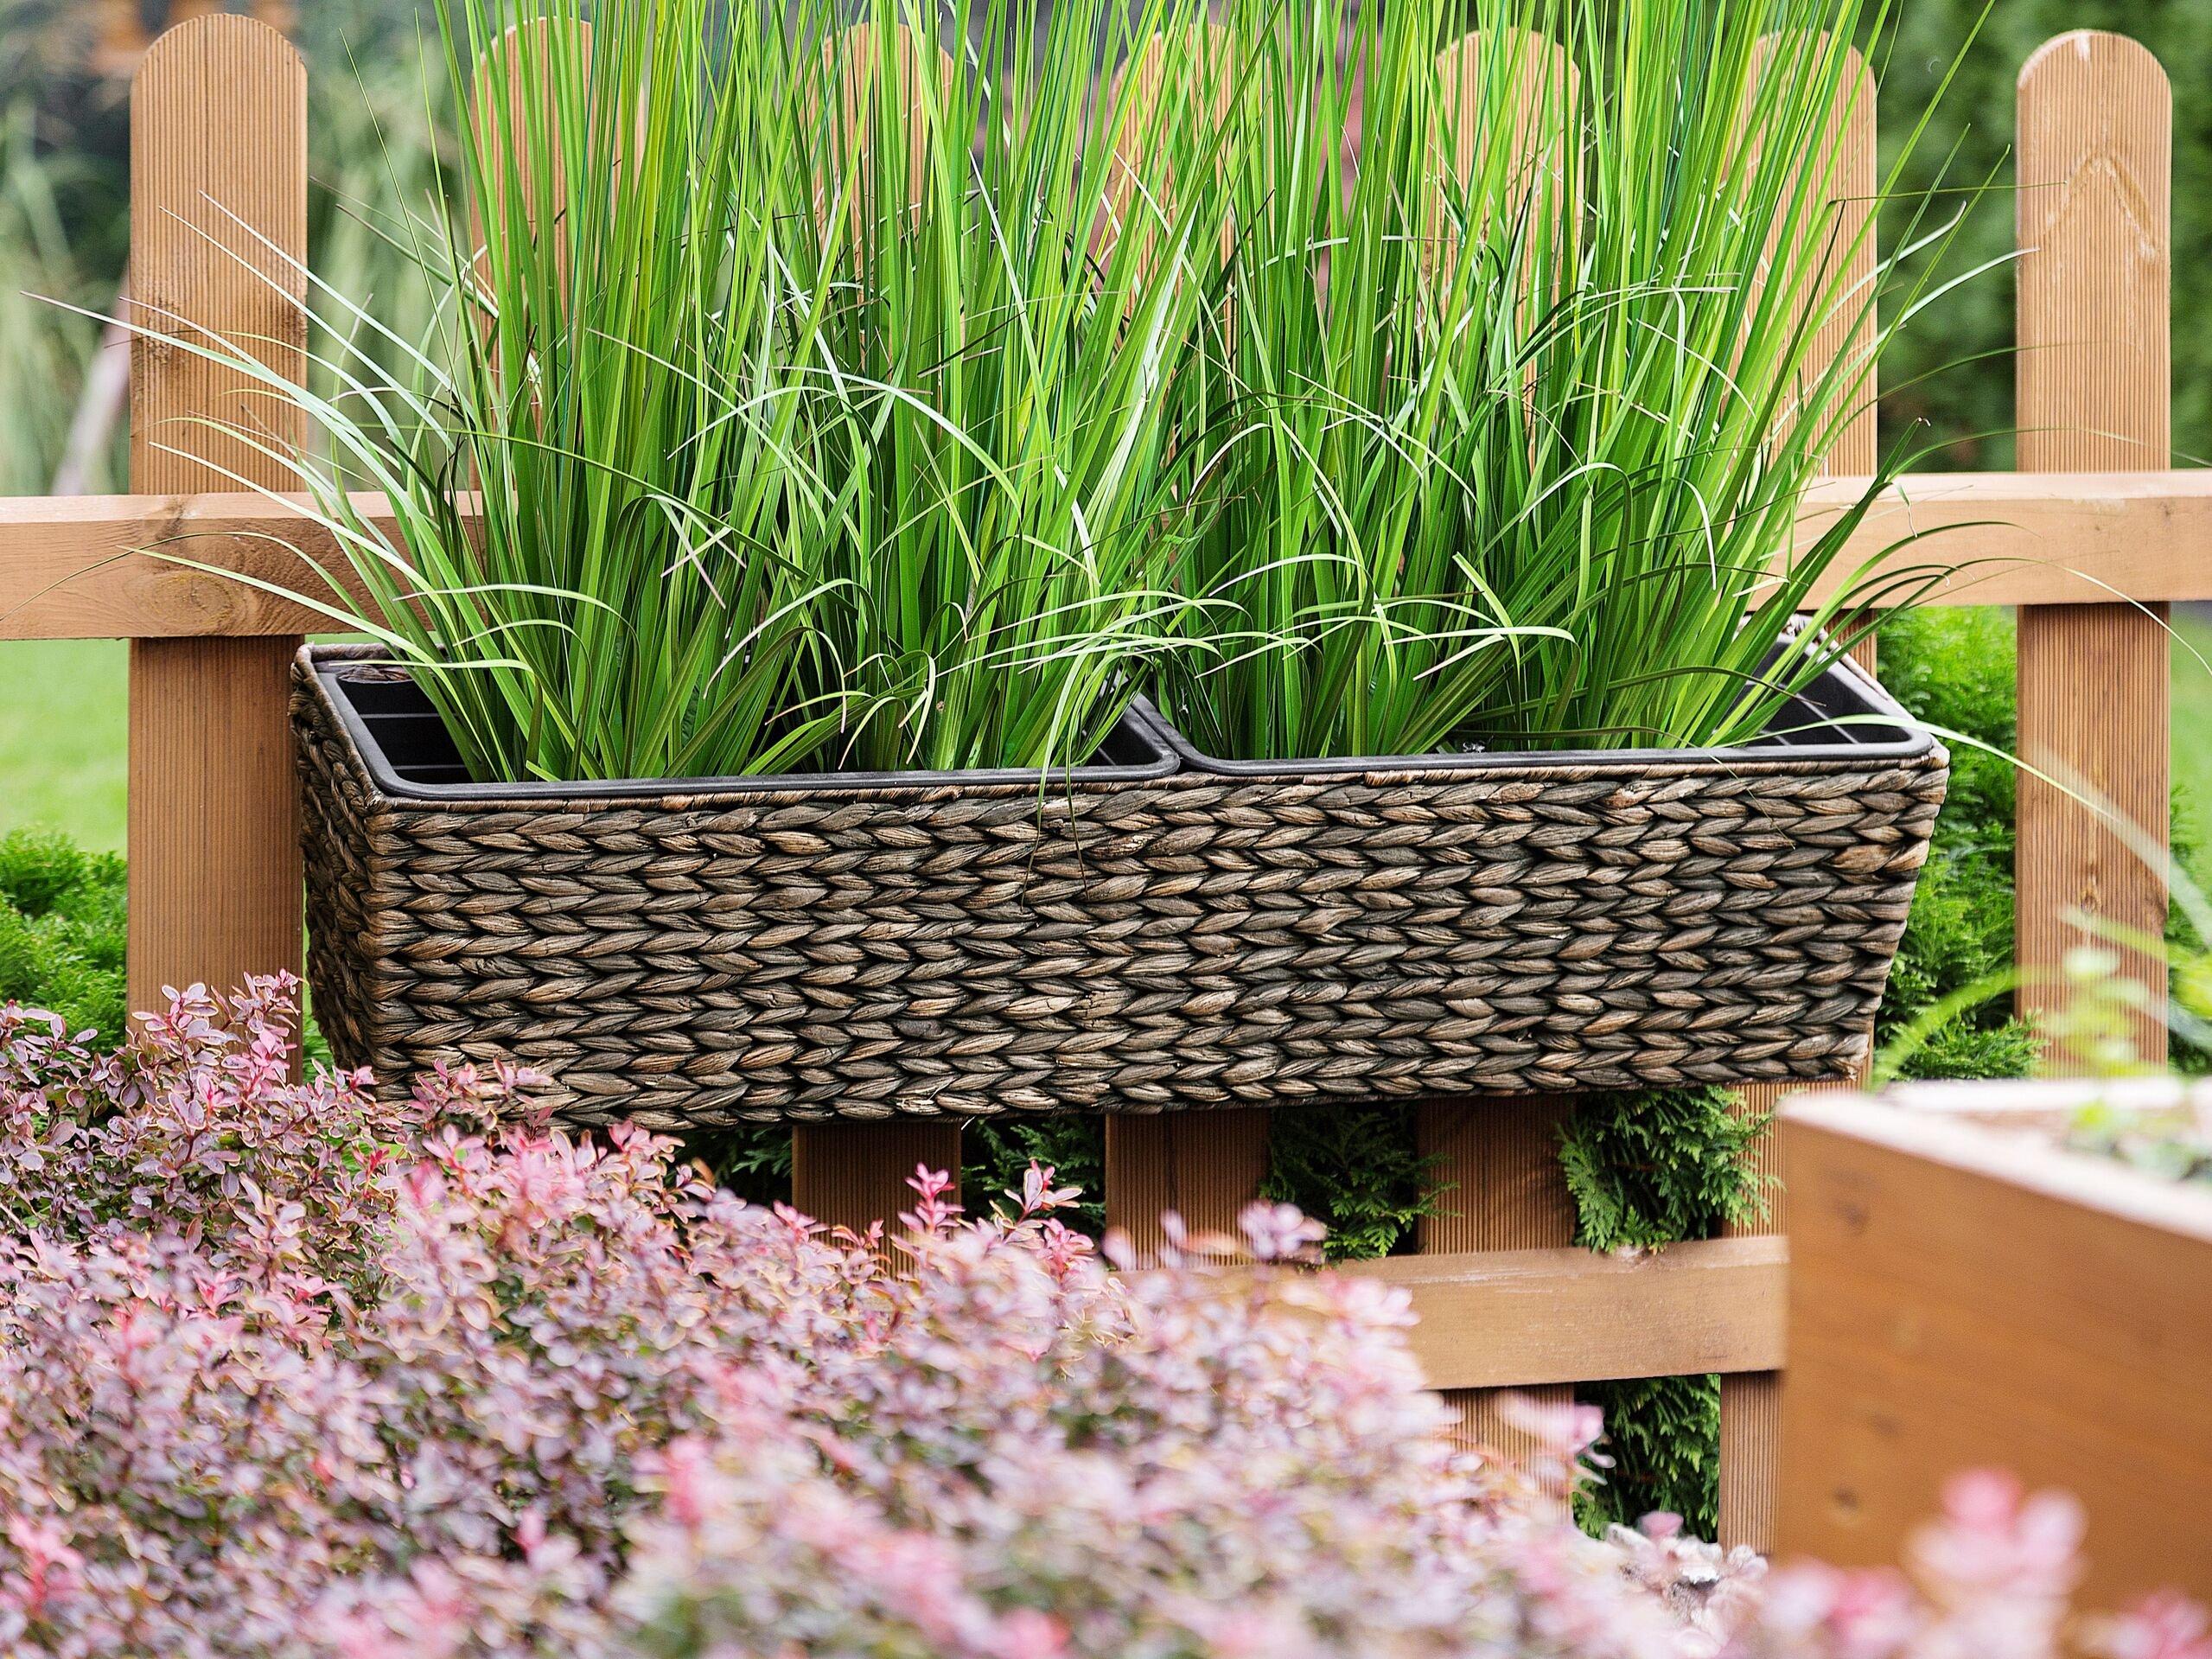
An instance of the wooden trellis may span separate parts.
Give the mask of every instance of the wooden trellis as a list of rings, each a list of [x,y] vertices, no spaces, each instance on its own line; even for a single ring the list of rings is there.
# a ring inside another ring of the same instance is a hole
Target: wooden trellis
[[[1967,565],[1934,602],[2020,606],[2021,754],[2086,780],[2155,838],[2164,835],[2168,784],[2164,603],[2212,597],[2212,476],[2167,467],[2169,95],[2155,61],[2120,36],[2079,32],[2043,48],[2020,78],[2020,472],[1916,475],[1858,533],[1839,569],[1876,553],[1909,527],[1967,526],[1903,556]],[[0,639],[116,637],[131,640],[130,996],[144,1008],[168,986],[300,967],[301,888],[284,668],[315,614],[263,590],[153,558],[142,549],[188,533],[196,560],[296,586],[309,583],[291,547],[326,558],[335,552],[277,502],[212,488],[217,465],[277,484],[265,463],[186,419],[240,420],[243,388],[198,361],[141,338],[133,359],[131,496],[0,500]],[[1678,1246],[1630,1260],[1576,1250],[1552,1136],[1567,1101],[1501,1098],[1426,1103],[1420,1133],[1455,1191],[1420,1237],[1421,1254],[1353,1269],[1407,1286],[1425,1322],[1415,1340],[1438,1387],[1559,1388],[1603,1378],[1712,1371],[1724,1373],[1723,1532],[1732,1540],[1768,1542],[1774,1498],[1774,1375],[1783,1363],[1783,1239],[1772,1234]],[[137,301],[164,320],[251,340],[290,373],[300,368],[300,316],[254,271],[296,283],[284,260],[306,257],[306,72],[281,33],[250,17],[215,13],[176,26],[147,52],[133,82],[133,284]],[[1111,1218],[1144,1241],[1168,1206],[1199,1226],[1227,1227],[1265,1176],[1265,1112],[1108,1120],[1106,1196]],[[2079,908],[2155,933],[2164,922],[2164,882],[2075,803],[2030,781],[2020,792],[2019,894],[2022,960],[2052,967],[2072,939],[2060,918]],[[860,1223],[896,1212],[915,1162],[958,1168],[958,1128],[922,1121],[805,1126],[794,1137],[797,1202],[824,1219]],[[1842,111],[1841,211],[1863,213],[1873,188],[1871,94],[1863,90]],[[1864,473],[1873,466],[1871,416],[1845,440],[1838,464]],[[1841,478],[1806,501],[1811,520],[1857,496]],[[1480,1394],[1468,1401],[1478,1432],[1497,1428]]]

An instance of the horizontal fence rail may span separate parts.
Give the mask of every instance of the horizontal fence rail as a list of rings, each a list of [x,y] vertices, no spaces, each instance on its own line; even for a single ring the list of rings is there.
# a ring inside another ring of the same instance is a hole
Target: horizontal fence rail
[[[1412,1295],[1421,1315],[1411,1340],[1430,1382],[1446,1390],[1610,1381],[1665,1375],[1759,1373],[1780,1369],[1784,1359],[1788,1251],[1784,1239],[1766,1235],[1685,1242],[1641,1253],[1601,1254],[1574,1247],[1488,1250],[1396,1257],[1341,1265],[1336,1271],[1396,1286]]]
[[[301,497],[228,491],[188,496],[0,497],[0,640],[281,636],[333,629],[331,616],[288,595],[324,603],[361,600],[335,539],[300,514]],[[1916,473],[1884,490],[1812,594],[1816,601],[1835,597],[1873,578],[1927,573],[1930,585],[1909,590],[1917,603],[2005,606],[2212,601],[2212,560],[2193,551],[2212,547],[2212,469],[2140,472]],[[1801,503],[1799,524],[1810,536],[1860,501],[1868,481],[1845,476],[1814,486]],[[392,535],[397,526],[378,495],[360,493],[350,499],[369,526]],[[339,578],[337,593],[317,570]]]
[[[2021,421],[2044,436],[2024,442],[2021,473],[1912,475],[1889,490],[1855,532],[1822,597],[1861,566],[1896,575],[1953,566],[1917,596],[1925,603],[2021,607],[2022,757],[2056,760],[2137,809],[2153,839],[2164,837],[2166,641],[2155,608],[2212,594],[2212,472],[2165,470],[2167,103],[2164,78],[2139,47],[2111,35],[2071,34],[2040,51],[2021,78]],[[131,985],[136,1007],[163,986],[296,966],[301,889],[284,731],[283,659],[297,636],[338,625],[292,592],[329,597],[316,567],[345,584],[341,551],[274,488],[277,472],[207,437],[207,453],[182,457],[144,441],[155,420],[235,418],[242,389],[135,341],[133,495],[0,501],[0,640],[118,637],[132,641]],[[1421,1228],[1418,1254],[1342,1268],[1405,1288],[1423,1319],[1413,1341],[1433,1382],[1457,1395],[1474,1435],[1504,1438],[1491,1389],[1695,1372],[1724,1373],[1722,1524],[1730,1541],[1767,1544],[1775,1498],[1773,1373],[1784,1363],[1785,1241],[1769,1232],[1609,1257],[1571,1247],[1574,1215],[1556,1155],[1565,1099],[1488,1097],[1421,1104],[1418,1137],[1449,1196]],[[220,246],[227,214],[288,255],[304,255],[305,70],[280,35],[248,17],[203,16],[172,30],[149,54],[134,85],[133,290],[169,325],[282,335],[252,307],[260,281]],[[1109,1119],[1105,1197],[1110,1222],[1156,1243],[1164,1208],[1205,1228],[1227,1228],[1266,1177],[1266,1113]],[[2162,885],[2077,807],[2024,788],[2019,879],[2022,962],[2050,969],[2069,941],[2057,919],[2081,906],[2157,931]],[[794,1137],[794,1196],[823,1219],[861,1224],[896,1213],[917,1160],[958,1168],[958,1126],[894,1122],[806,1126]],[[1865,217],[1874,179],[1871,83],[1860,81],[1835,115],[1842,150],[1830,201],[1840,223]],[[1480,75],[1495,51],[1521,54],[1532,83],[1565,68],[1543,41],[1464,41],[1444,55],[1446,78]],[[1800,523],[1808,537],[1858,501],[1865,482],[1839,476],[1807,495]],[[1835,457],[1847,471],[1875,467],[1870,362],[1866,406]],[[360,497],[363,516],[390,532],[383,504]],[[1527,134],[1533,167],[1559,142]]]

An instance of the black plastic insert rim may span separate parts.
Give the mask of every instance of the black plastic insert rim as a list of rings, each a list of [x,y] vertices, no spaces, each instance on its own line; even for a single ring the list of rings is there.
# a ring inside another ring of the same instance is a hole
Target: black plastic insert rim
[[[1101,750],[1105,763],[1044,773],[1033,769],[800,773],[679,779],[478,782],[469,780],[440,718],[407,673],[367,648],[307,647],[303,653],[379,792],[392,798],[449,803],[546,802],[931,790],[948,787],[1063,787],[1156,781],[1184,771],[1219,776],[1258,779],[1389,774],[1523,772],[1564,769],[1632,772],[1691,763],[1729,765],[1917,760],[1936,743],[1857,663],[1840,659],[1793,701],[1803,716],[1798,730],[1725,748],[1502,750],[1272,761],[1232,761],[1206,755],[1145,698],[1138,697]],[[408,763],[393,757],[393,739],[439,757]]]
[[[1141,697],[1100,748],[1104,763],[1044,771],[1035,769],[824,772],[669,779],[480,782],[470,780],[442,719],[405,670],[373,654],[311,646],[303,653],[379,793],[392,798],[449,803],[542,802],[876,792],[964,787],[1016,786],[1036,788],[1151,781],[1173,775],[1180,763],[1165,742],[1166,724]],[[431,757],[410,762],[395,756],[393,739]]]
[[[1168,718],[1146,705],[1162,739],[1187,770],[1231,777],[1265,778],[1389,773],[1520,772],[1559,768],[1633,771],[1688,763],[1802,763],[1911,761],[1924,756],[1935,744],[1935,736],[1922,727],[1858,664],[1844,657],[1790,701],[1800,715],[1783,733],[1726,747],[1448,751],[1413,756],[1394,756],[1254,761],[1217,758],[1202,751]]]

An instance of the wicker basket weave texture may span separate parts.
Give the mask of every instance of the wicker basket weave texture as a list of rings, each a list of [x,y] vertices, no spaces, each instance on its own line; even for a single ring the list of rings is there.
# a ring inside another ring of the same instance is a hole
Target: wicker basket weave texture
[[[1140,1112],[1462,1092],[1528,1092],[1839,1077],[1860,1061],[1945,785],[1943,751],[1857,766],[1755,754],[1675,763],[1253,780],[1195,775],[1040,792],[1034,784],[494,803],[398,800],[379,793],[320,685],[303,673],[296,686],[316,1011],[336,1055],[397,1088],[440,1058],[517,1059],[555,1075],[564,1118],[586,1125],[625,1117],[664,1129],[755,1120],[1087,1109]]]

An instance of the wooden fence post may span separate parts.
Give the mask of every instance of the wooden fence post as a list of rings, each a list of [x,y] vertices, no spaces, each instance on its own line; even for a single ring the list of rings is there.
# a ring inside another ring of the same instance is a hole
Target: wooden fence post
[[[1237,1218],[1259,1196],[1268,1170],[1269,1111],[1253,1107],[1152,1113],[1108,1113],[1105,1124],[1106,1224],[1126,1233],[1135,1247],[1149,1255],[1166,1242],[1160,1218],[1169,1210],[1179,1215],[1190,1230],[1237,1235]]]
[[[919,1164],[950,1174],[955,1184],[947,1196],[957,1199],[961,1164],[961,1121],[957,1118],[914,1118],[879,1121],[848,1120],[796,1124],[793,1130],[793,1200],[794,1208],[822,1222],[863,1232],[877,1221],[890,1228],[917,1196],[907,1184]],[[863,23],[848,31],[841,46],[828,42],[824,50],[846,52],[843,67],[849,113],[857,114],[877,95],[871,86],[880,61],[887,59],[899,79],[910,115],[909,173],[918,183],[927,142],[917,48],[909,31],[901,26],[883,54],[874,47],[871,25]],[[946,61],[940,50],[934,54],[941,66]]]
[[[1105,1200],[1107,1225],[1125,1233],[1138,1250],[1150,1256],[1166,1241],[1160,1218],[1168,1211],[1177,1213],[1190,1229],[1236,1235],[1238,1217],[1259,1196],[1268,1170],[1269,1109],[1229,1108],[1183,1113],[1109,1113],[1105,1121]],[[1122,73],[1135,78],[1123,143],[1143,143],[1168,83],[1163,44],[1156,40],[1148,42]],[[1223,37],[1219,32],[1183,49],[1203,52],[1217,118],[1227,118],[1231,88]],[[1110,191],[1118,217],[1128,209],[1133,179],[1147,169],[1125,160],[1112,177]],[[1233,244],[1233,227],[1224,225],[1223,258]],[[1126,227],[1116,222],[1106,233],[1121,235]]]
[[[128,992],[132,1011],[160,1008],[163,986],[235,988],[246,974],[302,970],[302,869],[287,705],[289,667],[298,638],[135,640],[130,658]],[[277,30],[248,17],[210,14],[174,29],[149,50],[134,77],[131,116],[131,315],[143,327],[252,352],[289,378],[303,373],[305,279],[306,234],[306,73],[300,56]],[[247,382],[162,340],[133,338],[131,478],[136,492],[169,494],[289,483],[284,469],[206,421],[247,428],[281,450],[303,436],[299,412],[246,392]],[[182,590],[210,579],[182,569],[162,578]]]
[[[1425,1255],[1565,1246],[1573,1243],[1575,1212],[1560,1162],[1559,1136],[1572,1109],[1567,1096],[1500,1096],[1425,1101],[1416,1108],[1418,1145],[1442,1189],[1434,1209],[1418,1222],[1416,1247]],[[1504,1390],[1449,1390],[1444,1397],[1460,1414],[1466,1440],[1512,1452],[1530,1451],[1525,1438],[1505,1424],[1499,1409]],[[1538,1404],[1562,1404],[1572,1400],[1570,1385],[1549,1385],[1514,1390]]]
[[[1425,1254],[1569,1246],[1574,1241],[1575,1212],[1559,1158],[1559,1135],[1572,1108],[1565,1096],[1498,1095],[1424,1101],[1416,1108],[1416,1140],[1440,1190],[1434,1213],[1423,1216],[1417,1230],[1417,1249]],[[1474,115],[1484,108],[1486,78],[1495,75],[1515,93],[1520,107],[1508,141],[1514,151],[1504,175],[1512,190],[1547,192],[1538,208],[1564,214],[1572,210],[1569,193],[1575,188],[1564,126],[1577,97],[1576,70],[1559,46],[1535,34],[1522,34],[1507,42],[1517,62],[1494,62],[1494,40],[1477,32],[1446,48],[1438,62],[1446,108],[1468,117],[1453,122],[1450,163],[1465,179],[1483,164],[1486,135],[1475,130]],[[1465,1439],[1501,1450],[1523,1453],[1533,1449],[1500,1415],[1502,1390],[1448,1391],[1444,1397],[1461,1415]],[[1548,1385],[1514,1391],[1539,1405],[1571,1401],[1571,1385]]]
[[[2117,34],[2078,30],[2047,42],[2025,64],[2018,79],[2017,415],[2020,471],[2164,469],[2170,459],[2171,95],[2165,74],[2147,49]],[[2025,763],[2089,790],[2163,848],[2169,832],[2169,644],[2165,606],[2114,603],[2021,607],[2018,617],[2018,754]],[[2018,960],[2024,969],[2054,970],[2081,936],[2066,916],[2078,909],[2154,936],[2163,933],[2168,903],[2163,871],[2148,866],[2080,804],[2024,773],[2019,777],[2017,842]],[[2123,951],[2123,973],[2164,995],[2164,966],[2151,953]],[[2164,1057],[2165,1030],[2155,1009],[2137,1021],[2138,1043],[2147,1058]],[[2018,995],[2023,1013],[2056,1011],[2063,987],[2030,984]]]
[[[915,1204],[919,1196],[908,1183],[921,1165],[951,1175],[955,1184],[947,1197],[958,1199],[961,1152],[961,1126],[959,1119],[912,1119],[882,1120],[838,1120],[793,1126],[793,1178],[794,1206],[819,1222],[864,1233],[877,1222],[895,1231],[898,1216]]]
[[[1718,1520],[1719,1541],[1770,1552],[1774,1545],[1780,1475],[1778,1465],[1782,1377],[1779,1373],[1747,1373],[1721,1378]],[[1839,135],[1833,155],[1831,247],[1849,264],[1849,282],[1854,285],[1872,280],[1877,252],[1869,226],[1878,189],[1877,155],[1877,92],[1871,72],[1855,51],[1835,119]],[[1877,321],[1870,306],[1862,316],[1845,312],[1826,318],[1814,335],[1810,364],[1820,367],[1846,351],[1865,361],[1864,386],[1854,413],[1838,437],[1827,470],[1833,475],[1871,475],[1878,463],[1877,373],[1871,354]],[[1753,1235],[1782,1232],[1785,1195],[1775,1180],[1780,1174],[1778,1136],[1770,1130],[1753,1150],[1753,1169],[1767,1188],[1768,1213],[1763,1221],[1731,1231]],[[1786,1089],[1762,1085],[1744,1091],[1743,1110],[1763,1117],[1772,1113]],[[1873,667],[1874,642],[1871,637],[1853,654],[1868,668]]]

